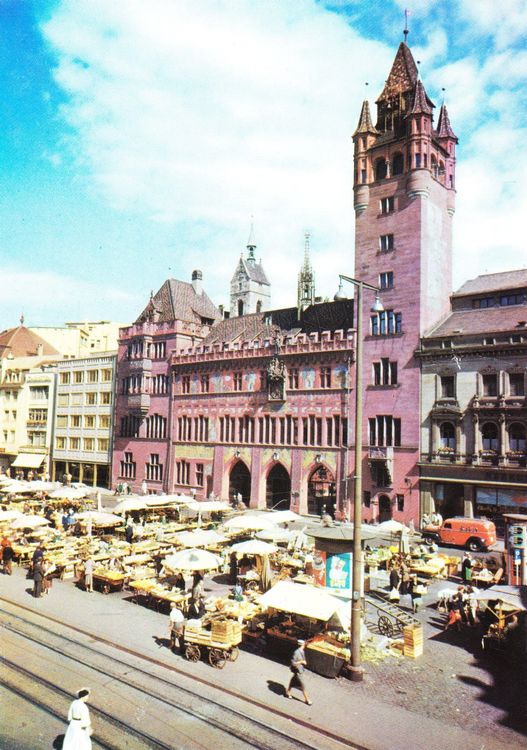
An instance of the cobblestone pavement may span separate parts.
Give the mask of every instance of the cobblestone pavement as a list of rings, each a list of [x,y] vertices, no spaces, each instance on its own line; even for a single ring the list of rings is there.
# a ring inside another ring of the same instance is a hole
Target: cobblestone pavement
[[[346,685],[345,689],[371,696],[420,715],[506,742],[518,743],[527,742],[527,683],[525,668],[505,654],[483,652],[481,648],[482,626],[471,628],[464,625],[461,632],[451,630],[443,632],[446,615],[438,611],[435,604],[437,591],[446,586],[438,581],[431,584],[421,612],[417,615],[424,627],[424,655],[415,660],[395,656],[373,663],[365,662],[366,676],[363,683]],[[403,596],[401,606],[410,611]]]

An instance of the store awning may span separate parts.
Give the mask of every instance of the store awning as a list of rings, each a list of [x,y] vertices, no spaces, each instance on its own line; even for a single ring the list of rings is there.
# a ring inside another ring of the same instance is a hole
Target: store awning
[[[257,600],[261,606],[265,608],[269,607],[327,622],[342,606],[342,601],[313,586],[284,581],[280,581]]]
[[[29,468],[39,468],[46,457],[46,454],[34,454],[20,453],[15,460],[10,466],[16,467]]]

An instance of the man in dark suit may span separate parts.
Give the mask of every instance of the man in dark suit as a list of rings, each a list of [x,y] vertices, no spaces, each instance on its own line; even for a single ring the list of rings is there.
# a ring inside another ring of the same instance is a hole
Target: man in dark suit
[[[33,574],[34,586],[33,595],[36,599],[42,596],[43,579],[44,577],[41,560],[38,560],[35,564],[33,568]]]

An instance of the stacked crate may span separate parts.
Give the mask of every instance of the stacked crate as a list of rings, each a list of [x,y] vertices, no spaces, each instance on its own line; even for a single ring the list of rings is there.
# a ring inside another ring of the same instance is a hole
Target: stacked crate
[[[222,642],[231,642],[240,638],[241,638],[241,626],[237,621],[230,619],[213,619],[211,627],[211,637],[213,641]]]
[[[407,656],[411,658],[417,658],[423,654],[423,629],[421,625],[410,625],[405,627],[404,628],[404,646],[403,650],[404,656]]]

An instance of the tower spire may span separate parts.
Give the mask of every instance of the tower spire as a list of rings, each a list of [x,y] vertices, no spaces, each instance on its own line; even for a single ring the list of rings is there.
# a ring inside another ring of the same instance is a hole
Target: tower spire
[[[407,44],[407,40],[409,32],[408,25],[408,16],[410,15],[410,11],[407,9],[404,10],[405,20],[405,27],[403,31],[404,39],[404,43]]]
[[[251,216],[250,234],[247,242],[248,258],[249,261],[255,261],[255,250],[257,246],[256,243],[254,231],[254,225],[253,216]]]
[[[315,280],[313,271],[310,260],[310,234],[307,230],[304,235],[304,260],[298,278],[298,287],[297,298],[298,316],[300,317],[302,311],[309,306],[314,304],[315,300]]]

